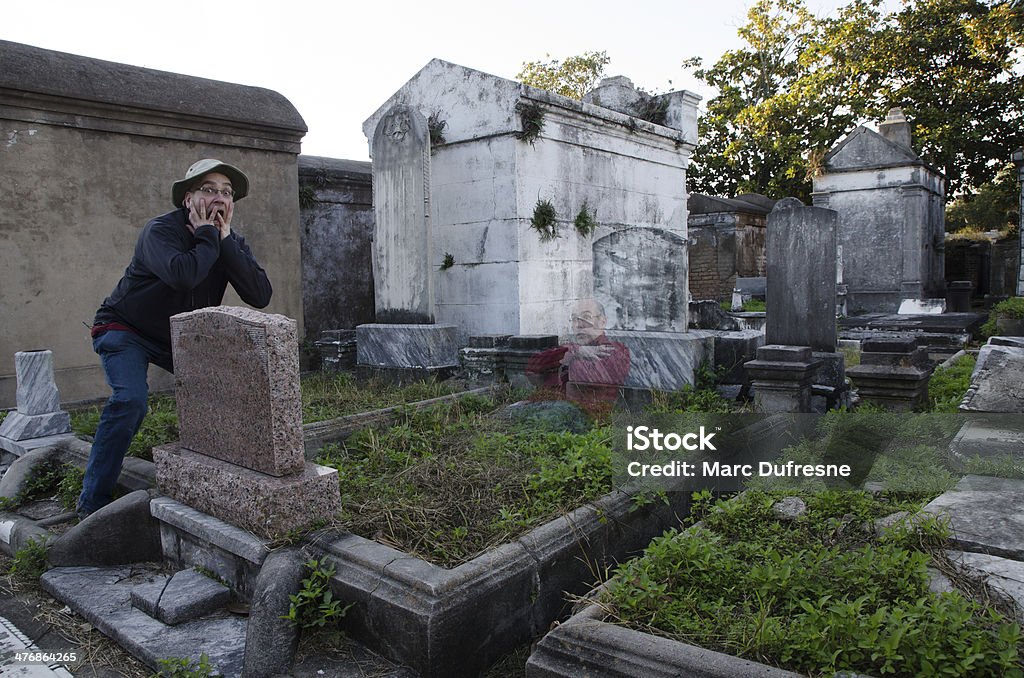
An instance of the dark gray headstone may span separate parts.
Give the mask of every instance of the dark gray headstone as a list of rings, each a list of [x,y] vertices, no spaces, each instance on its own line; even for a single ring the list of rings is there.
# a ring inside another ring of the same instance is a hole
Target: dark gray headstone
[[[377,323],[433,323],[433,291],[429,258],[431,250],[430,203],[430,145],[427,121],[419,112],[407,106],[398,105],[390,109],[378,123],[372,142],[372,178],[375,219],[373,250],[373,269],[376,318]]]
[[[807,207],[794,197],[779,201],[768,217],[767,234],[767,311],[766,344],[808,346],[817,351],[834,352],[836,345],[836,239],[837,215],[835,211],[818,207]]]
[[[683,332],[687,331],[688,303],[688,290],[687,239],[666,230],[647,228],[629,228],[608,235],[595,242],[593,248],[594,295],[604,306],[607,313],[609,329],[650,331]]]

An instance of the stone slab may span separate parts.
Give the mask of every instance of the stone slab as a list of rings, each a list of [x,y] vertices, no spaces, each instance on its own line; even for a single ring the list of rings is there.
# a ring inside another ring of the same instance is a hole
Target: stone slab
[[[696,372],[704,362],[710,362],[714,357],[713,334],[706,331],[698,331],[682,333],[608,330],[605,335],[610,342],[620,342],[628,348],[630,353],[630,371],[622,386],[629,388],[640,388],[664,391],[676,391],[694,383]]]
[[[1016,618],[1018,623],[1024,622],[1024,563],[1018,561],[987,554],[953,551],[947,550],[946,554],[954,565],[973,579],[980,579],[988,586],[1004,596],[1013,603],[1017,614]]]
[[[758,361],[773,362],[800,363],[806,363],[812,361],[812,349],[808,346],[783,345],[775,344],[767,344],[760,346],[757,350],[756,358]]]
[[[590,605],[567,621],[555,627],[534,647],[526,667],[526,678],[577,678],[581,676],[606,676],[646,678],[677,678],[681,676],[699,676],[703,678],[732,678],[739,676],[766,678],[797,678],[798,674],[676,641],[644,633],[602,621],[604,613],[598,605]]]
[[[60,396],[55,382],[52,351],[46,350],[15,352],[16,397],[17,411],[24,415],[41,415],[60,411]]]
[[[171,627],[131,606],[131,592],[136,586],[154,581],[156,577],[152,570],[131,566],[117,567],[72,567],[52,569],[42,575],[40,582],[45,591],[65,604],[154,670],[159,669],[159,660],[170,657],[198,659],[203,652],[210,658],[210,662],[224,678],[240,677],[243,663],[247,620],[241,617],[227,616],[200,619]]]
[[[385,324],[376,323],[357,326],[357,365],[374,367],[421,368],[440,368],[459,365],[458,327],[452,325],[424,324]]]
[[[43,414],[27,415],[16,410],[8,413],[0,426],[0,436],[15,441],[21,441],[70,433],[70,413],[63,411],[52,412]]]
[[[308,529],[318,520],[330,518],[341,509],[337,470],[307,463],[300,474],[280,478],[266,475],[173,445],[159,446],[153,450],[158,489],[172,498],[239,527],[249,530],[258,536],[269,538],[282,537],[290,531]]]
[[[131,590],[131,602],[133,606],[164,623],[172,626],[205,616],[225,606],[230,601],[231,591],[223,584],[214,580],[194,569],[180,571],[165,579],[159,579],[139,585]]]
[[[946,312],[946,303],[945,299],[904,299],[900,304],[897,315],[918,315],[923,314],[934,315],[941,314]]]
[[[0,435],[0,449],[4,450],[20,457],[36,449],[66,443],[72,440],[77,440],[76,436],[70,433],[23,440],[13,440]]]
[[[593,262],[594,298],[602,304],[607,314],[608,327],[623,331],[686,332],[688,328],[688,245],[685,237],[662,228],[631,227],[614,231],[594,241],[592,247]]]
[[[967,419],[949,445],[951,456],[960,463],[975,457],[1024,457],[1024,416],[1011,414],[973,414]]]
[[[1024,413],[1024,348],[1019,347],[989,344],[981,348],[970,385],[960,406],[960,410],[966,412],[985,412]]]
[[[284,316],[267,314],[246,308],[219,306],[176,315],[171,318],[171,336],[175,367],[176,400],[181,444],[185,448],[271,475],[281,476],[299,472],[304,464],[296,321]]]
[[[836,266],[838,213],[832,210],[815,206],[804,206],[797,198],[786,198],[777,202],[767,219],[766,253],[767,265],[767,310],[766,343],[810,347],[815,351],[834,352],[836,342]]]
[[[953,489],[941,495],[927,505],[924,509],[934,514],[948,517],[953,534],[952,541],[960,550],[995,555],[1016,560],[1024,560],[1024,544],[1020,537],[1024,532],[1024,480],[968,475],[961,479]]]
[[[388,322],[432,322],[434,315],[434,295],[430,257],[433,252],[431,225],[430,141],[427,121],[419,111],[407,105],[394,105],[380,118],[372,134],[371,145],[374,203],[374,236],[372,244],[373,275],[376,318]]]

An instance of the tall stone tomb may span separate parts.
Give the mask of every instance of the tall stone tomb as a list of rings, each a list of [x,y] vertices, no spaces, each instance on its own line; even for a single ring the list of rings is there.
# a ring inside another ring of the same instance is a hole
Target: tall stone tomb
[[[568,335],[571,310],[579,303],[595,298],[607,311],[609,338],[630,343],[636,373],[655,374],[656,352],[670,344],[677,376],[657,387],[668,388],[685,383],[701,343],[687,332],[686,171],[696,139],[696,94],[675,91],[653,101],[658,124],[637,117],[648,99],[621,78],[611,80],[584,103],[440,60],[431,61],[392,96],[362,125],[373,155],[375,212],[377,217],[375,272],[378,322],[432,323],[456,328],[453,340],[465,346],[470,336]],[[361,362],[365,335],[359,335]]]
[[[53,354],[48,350],[15,352],[16,394],[17,410],[8,413],[0,426],[0,449],[19,455],[37,447],[52,444],[71,432],[69,413],[61,409],[59,392],[54,379]]]
[[[765,346],[758,349],[757,360],[745,364],[755,387],[757,405],[765,411],[809,412],[813,385],[817,385],[834,402],[845,388],[843,357],[836,350],[836,323],[837,213],[831,210],[816,206],[806,207],[797,198],[787,198],[777,203],[767,219],[767,309]]]
[[[843,284],[848,288],[846,303],[850,314],[869,312],[896,313],[904,300],[941,299],[944,295],[944,220],[945,180],[942,174],[924,162],[911,148],[911,128],[900,109],[892,109],[877,132],[861,125],[829,152],[824,159],[824,172],[813,180],[813,204],[835,210],[838,214],[838,244],[842,253]]]
[[[283,316],[265,314],[250,309],[221,306],[172,316],[171,323],[180,442],[154,449],[157,485],[168,497],[269,540],[306,527],[341,510],[336,470],[304,462],[296,321]]]

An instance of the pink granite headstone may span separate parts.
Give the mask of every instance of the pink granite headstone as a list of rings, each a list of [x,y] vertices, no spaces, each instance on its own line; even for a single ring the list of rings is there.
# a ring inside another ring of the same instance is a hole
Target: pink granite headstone
[[[221,306],[176,315],[171,318],[171,333],[175,370],[176,392],[181,447],[253,470],[279,477],[303,471],[304,460],[296,321],[284,316],[267,314],[245,308]]]

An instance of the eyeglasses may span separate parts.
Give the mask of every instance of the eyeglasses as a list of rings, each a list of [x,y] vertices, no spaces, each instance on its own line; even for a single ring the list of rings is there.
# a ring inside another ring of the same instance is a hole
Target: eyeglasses
[[[195,189],[208,197],[212,197],[218,194],[229,200],[232,200],[234,196],[234,191],[230,188],[219,189],[210,185],[205,185]]]

